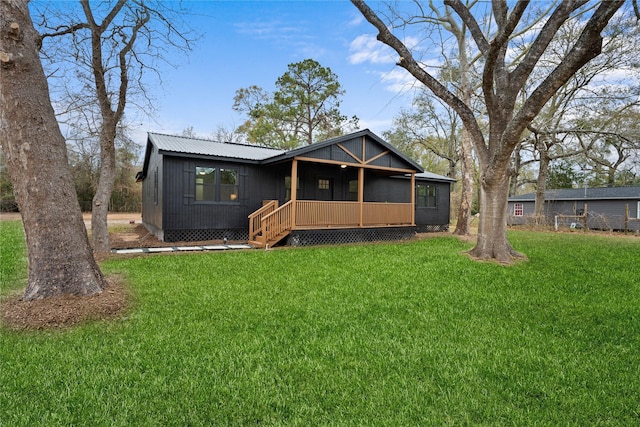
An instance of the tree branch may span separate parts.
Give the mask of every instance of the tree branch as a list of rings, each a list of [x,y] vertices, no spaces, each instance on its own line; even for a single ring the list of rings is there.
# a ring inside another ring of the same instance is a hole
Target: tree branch
[[[437,80],[422,68],[413,57],[411,53],[406,47],[388,28],[366,4],[363,0],[351,0],[354,5],[358,8],[363,15],[378,31],[377,39],[394,49],[401,56],[397,65],[407,70],[417,79],[428,87],[431,91],[448,105],[455,110],[460,117],[468,131],[472,136],[475,141],[484,141],[484,136],[476,121],[472,110]],[[483,142],[476,147],[479,156],[487,156],[486,147]]]
[[[586,25],[578,40],[563,60],[544,80],[524,103],[522,107],[508,125],[503,135],[503,141],[518,141],[523,131],[531,122],[554,93],[561,87],[583,66],[601,52],[602,42],[601,32],[614,14],[623,4],[625,0],[610,0],[601,3]],[[507,147],[512,148],[515,143],[507,143]]]
[[[476,44],[483,55],[489,50],[490,46],[477,22],[466,6],[459,0],[445,0],[444,2],[445,6],[451,7],[460,17],[468,28]]]

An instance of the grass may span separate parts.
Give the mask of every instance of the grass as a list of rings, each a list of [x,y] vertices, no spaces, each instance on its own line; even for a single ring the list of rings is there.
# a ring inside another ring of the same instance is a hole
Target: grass
[[[448,236],[407,243],[259,251],[165,255],[112,259],[102,264],[104,272],[125,274],[132,287],[137,306],[124,319],[109,323],[94,322],[68,331],[28,333],[0,332],[0,424],[7,425],[447,425],[637,425],[640,421],[640,240],[572,234],[512,232],[509,241],[530,260],[511,267],[474,262],[459,254],[470,246]],[[11,225],[2,224],[2,288],[4,292],[25,276],[23,254],[5,258],[7,244],[22,246]]]

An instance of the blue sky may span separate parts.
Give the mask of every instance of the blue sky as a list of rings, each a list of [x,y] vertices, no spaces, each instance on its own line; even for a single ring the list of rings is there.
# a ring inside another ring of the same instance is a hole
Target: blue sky
[[[148,131],[168,133],[180,133],[191,125],[199,136],[209,136],[220,125],[230,129],[242,123],[242,117],[232,110],[233,98],[237,89],[257,85],[270,92],[274,91],[276,79],[286,71],[288,64],[311,58],[333,71],[346,92],[342,99],[341,111],[347,116],[358,115],[361,128],[368,128],[379,134],[390,128],[392,120],[402,106],[409,106],[412,98],[411,87],[414,81],[407,72],[395,66],[396,56],[389,48],[375,40],[375,30],[349,1],[194,1],[185,3],[192,11],[192,15],[185,17],[195,31],[201,33],[202,37],[187,59],[177,57],[182,62],[177,69],[167,68],[163,74],[164,85],[155,89],[158,109],[156,120],[151,122],[144,121],[135,133],[141,137]]]

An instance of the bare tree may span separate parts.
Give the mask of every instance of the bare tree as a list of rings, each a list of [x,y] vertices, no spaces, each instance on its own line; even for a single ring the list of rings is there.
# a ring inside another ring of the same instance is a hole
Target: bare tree
[[[242,136],[238,131],[237,127],[233,126],[228,127],[224,125],[219,124],[213,132],[211,132],[211,136],[214,141],[224,142],[241,143],[245,141]]]
[[[405,153],[421,161],[422,165],[435,172],[439,169],[444,169],[440,172],[451,178],[457,178],[460,160],[460,144],[461,124],[458,117],[451,108],[432,98],[425,91],[421,91],[414,99],[412,103],[412,109],[401,109],[400,113],[394,118],[392,130],[383,133],[384,138]],[[445,169],[438,165],[443,162],[447,164]]]
[[[623,137],[608,141],[618,141],[623,154],[617,157],[621,165],[626,160],[625,151],[634,145],[625,143],[623,135],[633,129],[633,120],[628,120],[622,125],[618,122],[640,103],[640,77],[636,76],[640,62],[636,54],[640,48],[640,31],[633,18],[623,15],[612,20],[606,30],[602,53],[572,76],[550,99],[529,127],[530,136],[524,140],[535,154],[529,161],[538,163],[538,175],[536,183],[536,198],[534,218],[539,219],[543,217],[544,199],[548,169],[552,161],[574,157],[584,154],[588,159],[599,159],[609,163],[607,148],[610,144],[599,145],[597,141],[602,132]],[[550,48],[550,53],[543,58],[547,69],[555,67],[572,48],[572,40],[581,28],[578,22],[562,28]]]
[[[107,216],[116,173],[116,156],[115,141],[118,125],[123,118],[128,101],[133,94],[139,95],[139,100],[149,100],[143,77],[150,72],[157,75],[159,62],[167,61],[169,47],[185,51],[190,49],[191,39],[181,31],[180,11],[172,10],[172,3],[137,0],[119,0],[103,3],[80,0],[81,11],[70,8],[55,11],[48,3],[40,14],[44,53],[50,61],[71,79],[62,82],[65,93],[70,94],[66,103],[68,110],[78,110],[97,108],[99,120],[98,137],[100,144],[100,175],[92,205],[92,217],[91,226],[94,250],[101,253],[109,251]],[[69,61],[73,62],[74,68],[69,70]]]
[[[489,127],[488,136],[484,134],[481,126],[482,118],[477,116],[472,108],[435,78],[424,65],[415,58],[412,52],[377,14],[362,0],[351,1],[378,32],[378,39],[395,50],[399,56],[398,63],[449,105],[458,113],[473,142],[480,168],[480,217],[477,243],[469,255],[481,259],[492,259],[506,263],[525,256],[513,248],[507,238],[507,203],[512,152],[520,141],[523,133],[553,94],[568,81],[570,77],[601,52],[603,30],[624,1],[603,1],[589,11],[585,1],[565,1],[554,6],[543,25],[530,28],[528,32],[529,48],[521,55],[512,57],[510,41],[512,34],[527,25],[527,1],[517,1],[510,10],[505,1],[493,1],[490,18],[457,0],[445,0],[445,4],[465,23],[483,60],[482,94]],[[536,88],[525,98],[523,92],[540,60],[561,27],[579,15],[584,21],[584,26],[574,40],[573,46],[557,67],[537,82]],[[488,18],[493,20],[489,29],[483,31],[481,22],[489,22]]]
[[[28,282],[24,297],[27,301],[62,294],[92,295],[101,292],[107,285],[93,256],[67,164],[67,155],[65,141],[58,125],[50,100],[47,82],[38,53],[40,38],[33,26],[26,1],[14,0],[1,0],[0,5],[0,139],[8,164],[26,235],[28,259]]]

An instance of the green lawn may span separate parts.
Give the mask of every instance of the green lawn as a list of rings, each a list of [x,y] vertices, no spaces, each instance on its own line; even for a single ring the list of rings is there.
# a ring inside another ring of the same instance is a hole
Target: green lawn
[[[449,236],[407,243],[164,255],[114,259],[101,264],[106,273],[122,273],[129,279],[136,305],[124,319],[108,323],[92,323],[66,331],[16,333],[3,330],[0,336],[0,426],[110,425],[385,425],[638,425],[640,421],[640,239],[600,237],[591,235],[512,232],[509,237],[516,249],[527,254],[530,260],[511,267],[471,261],[460,253],[470,246]],[[18,223],[0,223],[2,286],[3,294],[25,284],[24,246]]]

